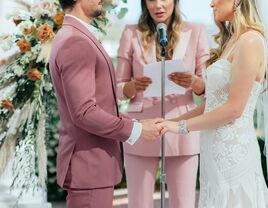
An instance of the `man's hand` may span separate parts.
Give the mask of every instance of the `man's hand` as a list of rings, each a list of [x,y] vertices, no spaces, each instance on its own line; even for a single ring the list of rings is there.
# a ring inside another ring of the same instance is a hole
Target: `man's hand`
[[[152,119],[142,120],[140,121],[142,125],[142,129],[141,138],[142,138],[146,140],[155,140],[161,137],[161,132],[163,129],[163,128],[159,123],[163,121],[163,119],[161,118],[155,118],[157,119]]]

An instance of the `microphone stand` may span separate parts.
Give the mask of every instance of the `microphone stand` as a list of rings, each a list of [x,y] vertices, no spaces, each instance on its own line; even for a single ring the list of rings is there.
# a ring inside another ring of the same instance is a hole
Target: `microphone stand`
[[[165,160],[165,135],[162,135],[161,142],[161,164],[162,162],[160,181],[161,200],[161,208],[165,208],[165,199],[166,183],[166,179]],[[161,51],[161,115],[164,120],[165,118],[165,75],[165,65],[166,49],[163,45]]]

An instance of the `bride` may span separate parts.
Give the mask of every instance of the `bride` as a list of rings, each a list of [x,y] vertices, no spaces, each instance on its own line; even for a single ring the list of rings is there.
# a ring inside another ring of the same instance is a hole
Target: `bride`
[[[202,130],[200,161],[200,191],[199,208],[268,208],[268,192],[263,175],[261,165],[260,152],[255,132],[253,121],[253,116],[258,96],[266,90],[263,83],[265,82],[265,71],[267,67],[267,59],[266,42],[264,36],[264,27],[259,16],[255,0],[212,0],[211,5],[213,9],[217,25],[220,30],[219,34],[214,37],[219,46],[217,49],[211,50],[210,58],[207,62],[207,68],[204,72],[204,78],[206,81],[206,90],[205,92],[206,102],[195,109],[179,117],[161,124],[165,131],[183,134],[193,131]]]

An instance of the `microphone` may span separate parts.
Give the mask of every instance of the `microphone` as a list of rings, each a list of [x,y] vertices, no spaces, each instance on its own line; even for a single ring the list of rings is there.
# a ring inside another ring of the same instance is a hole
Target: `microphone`
[[[167,45],[168,41],[167,36],[167,28],[166,24],[162,23],[158,23],[156,28],[159,42],[162,47],[168,46]]]

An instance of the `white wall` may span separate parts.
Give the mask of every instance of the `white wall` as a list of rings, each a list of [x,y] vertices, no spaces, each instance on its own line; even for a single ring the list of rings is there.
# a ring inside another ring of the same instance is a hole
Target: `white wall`
[[[27,7],[22,2],[20,5],[19,1],[32,2],[32,0],[17,0],[18,1],[17,3],[16,0],[14,0],[0,0],[0,35],[9,33],[14,31],[15,30],[15,26],[12,20],[7,19],[7,15],[13,13],[17,11],[27,11]]]
[[[184,19],[190,21],[192,21],[207,24],[213,24],[213,19],[212,10],[210,7],[210,1],[212,0],[180,0],[180,7],[182,11]],[[125,18],[127,22],[132,23],[136,23],[138,19],[141,10],[140,5],[140,0],[128,0],[127,6],[129,10]],[[125,4],[121,4],[124,5],[126,5]]]
[[[213,39],[212,35],[216,33],[217,30],[214,24],[212,9],[210,7],[210,0],[180,0],[180,6],[184,20],[194,22],[201,23],[205,25],[207,30],[210,45],[213,45]],[[123,29],[126,24],[136,24],[140,15],[141,11],[140,0],[128,0],[127,4],[120,3],[120,6],[128,8],[128,12],[125,17],[121,20],[117,20],[113,25],[108,31],[108,36],[106,37],[106,41],[103,42],[104,46],[108,52],[112,57],[116,56],[117,50],[119,44],[118,41],[120,37],[121,33]]]
[[[213,19],[212,10],[209,5],[211,0],[180,0],[180,5],[184,20],[195,22],[202,23],[206,25],[209,36],[210,42],[212,43],[211,35],[215,33],[215,28]],[[121,33],[123,29],[126,24],[133,24],[137,23],[141,11],[140,4],[140,0],[128,0],[127,4],[122,4],[120,5],[128,8],[128,12],[125,17],[121,20],[115,20],[112,27],[108,29],[108,35],[103,42],[104,46],[108,51],[111,56],[116,56],[118,45],[118,41],[120,37]],[[10,20],[6,20],[6,15],[17,10],[25,9],[25,7],[15,2],[15,0],[0,0],[0,35],[16,31],[14,23]],[[3,51],[2,53],[0,49],[0,60],[3,55]],[[18,0],[21,1],[26,1],[30,2],[35,0]]]

